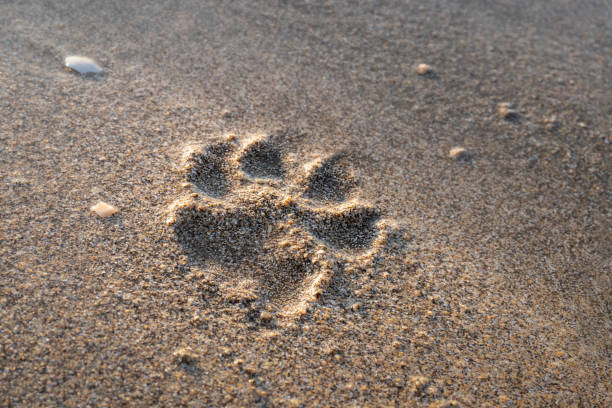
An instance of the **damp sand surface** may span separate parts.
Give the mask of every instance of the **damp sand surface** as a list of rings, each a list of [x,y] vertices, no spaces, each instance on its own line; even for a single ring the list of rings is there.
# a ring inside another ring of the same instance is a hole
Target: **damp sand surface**
[[[45,5],[16,3],[0,4],[0,219],[0,406],[610,406],[610,254],[610,101],[610,4],[592,0],[576,5],[565,2],[441,3],[384,2],[373,5],[298,3],[253,6],[247,1],[125,4],[50,2]],[[65,69],[66,56],[85,55],[103,69],[104,75],[79,75]]]

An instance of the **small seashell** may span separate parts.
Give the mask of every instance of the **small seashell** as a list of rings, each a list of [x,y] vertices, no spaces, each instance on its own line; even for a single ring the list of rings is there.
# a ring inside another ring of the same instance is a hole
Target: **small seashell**
[[[83,75],[90,74],[98,74],[102,72],[102,68],[95,62],[91,59],[86,57],[80,56],[69,56],[65,58],[65,66],[78,73]]]
[[[94,212],[99,216],[104,218],[112,215],[118,212],[117,208],[111,205],[101,201],[95,205],[90,208],[90,210]]]

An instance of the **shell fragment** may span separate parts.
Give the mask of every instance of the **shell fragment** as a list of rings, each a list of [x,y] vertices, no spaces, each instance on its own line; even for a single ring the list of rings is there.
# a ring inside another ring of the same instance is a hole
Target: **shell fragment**
[[[90,208],[90,210],[94,212],[99,216],[103,218],[110,216],[118,212],[117,208],[111,205],[101,201],[95,205]]]
[[[102,72],[102,69],[96,62],[89,58],[81,56],[69,56],[65,58],[65,66],[78,73],[83,75],[88,74],[98,74]]]

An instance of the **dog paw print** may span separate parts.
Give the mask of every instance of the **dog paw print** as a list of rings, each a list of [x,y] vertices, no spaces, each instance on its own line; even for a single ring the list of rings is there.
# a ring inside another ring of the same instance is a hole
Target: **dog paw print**
[[[333,277],[350,264],[359,265],[373,258],[385,239],[385,223],[379,210],[362,202],[353,196],[356,185],[348,157],[342,154],[314,157],[305,164],[300,163],[284,149],[282,134],[254,137],[242,144],[234,137],[223,138],[202,146],[191,146],[184,155],[182,166],[188,192],[170,206],[168,221],[192,262],[204,267],[210,266],[221,272],[228,288],[238,291],[243,288],[266,309],[283,318],[295,318],[303,314],[329,285]]]

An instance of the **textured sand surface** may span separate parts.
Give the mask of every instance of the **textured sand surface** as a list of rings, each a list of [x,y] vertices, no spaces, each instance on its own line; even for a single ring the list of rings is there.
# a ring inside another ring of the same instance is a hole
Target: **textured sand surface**
[[[147,2],[0,2],[0,406],[611,406],[612,297],[610,194],[612,114],[612,7],[609,1],[439,1],[341,2]],[[105,70],[100,76],[83,77],[63,67],[68,55],[87,55]],[[103,219],[89,209],[102,200],[119,211]]]

